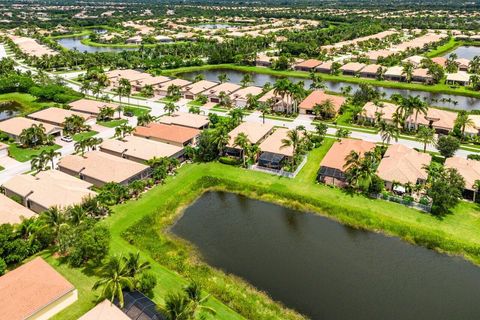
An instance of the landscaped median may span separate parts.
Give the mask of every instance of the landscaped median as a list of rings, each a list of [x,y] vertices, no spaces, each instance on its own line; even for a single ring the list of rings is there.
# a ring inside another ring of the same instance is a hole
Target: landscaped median
[[[440,93],[480,98],[480,92],[469,89],[465,87],[453,87],[444,84],[428,85],[413,83],[389,81],[382,81],[351,76],[339,75],[334,75],[322,73],[314,73],[324,80],[328,81],[361,84],[368,84],[373,86],[408,90],[421,91],[436,93]],[[283,71],[270,69],[265,67],[247,66],[232,64],[221,64],[217,65],[209,65],[186,67],[175,69],[165,70],[161,73],[164,75],[174,76],[182,73],[214,69],[228,69],[248,73],[252,73],[267,74],[280,77],[295,77],[308,79],[310,76],[310,72],[286,70]]]

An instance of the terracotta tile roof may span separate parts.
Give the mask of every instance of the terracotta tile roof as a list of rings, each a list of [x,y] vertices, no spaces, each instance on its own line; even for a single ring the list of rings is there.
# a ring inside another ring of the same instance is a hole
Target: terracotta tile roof
[[[377,169],[377,175],[383,180],[391,182],[398,182],[402,184],[411,183],[416,184],[418,180],[426,180],[428,176],[427,171],[422,167],[429,165],[432,157],[428,154],[419,152],[400,144],[396,144],[389,146]]]
[[[220,84],[209,89],[203,94],[208,95],[219,95],[221,91],[226,93],[225,94],[229,95],[237,90],[238,90],[242,87],[238,85],[237,84],[225,82],[225,83]]]
[[[322,61],[314,59],[309,59],[295,65],[295,67],[311,68],[315,68],[316,67],[322,63]]]
[[[392,121],[393,119],[393,115],[397,109],[398,107],[397,105],[390,103],[386,102],[382,102],[381,105],[377,106],[372,102],[367,102],[363,108],[362,115],[367,118],[374,119],[377,117],[376,113],[380,113],[382,114],[381,118],[384,120],[388,121]]]
[[[109,107],[115,109],[119,108],[117,104],[100,101],[87,99],[80,99],[69,104],[70,108],[70,110],[74,111],[83,112],[94,114],[98,114],[100,113],[100,109],[104,107]]]
[[[366,65],[366,64],[355,62],[349,62],[341,67],[340,70],[344,71],[353,72],[358,72],[363,69]]]
[[[293,146],[282,147],[283,143],[282,140],[288,138],[288,134],[289,130],[282,128],[277,129],[269,136],[259,145],[261,152],[267,152],[284,155],[289,157],[293,156]]]
[[[236,91],[232,94],[229,96],[233,99],[247,99],[247,96],[250,94],[254,96],[256,96],[262,93],[262,88],[255,86],[247,86],[249,87],[242,88]]]
[[[200,134],[200,130],[181,126],[174,125],[170,125],[158,123],[151,123],[146,126],[140,126],[136,127],[134,134],[138,136],[149,138],[149,137],[161,139],[161,140],[170,141],[178,143],[184,143],[192,139]]]
[[[98,151],[91,151],[86,153],[83,157],[79,155],[68,155],[63,157],[58,164],[59,168],[64,168],[77,173],[81,173],[86,176],[93,178],[104,183],[113,182],[121,183],[149,168],[148,166]]]
[[[36,176],[26,174],[22,175],[16,175],[3,184],[3,187],[23,197],[25,197],[45,208],[56,206],[61,208],[65,208],[80,203],[87,197],[96,195],[97,194],[89,189],[92,184],[57,170],[40,171]]]
[[[104,301],[100,303],[77,320],[131,320],[127,315],[114,304],[108,300],[104,300]]]
[[[113,139],[106,139],[100,146],[100,151],[109,151],[122,154],[144,160],[145,161],[149,160],[155,157],[161,158],[162,157],[170,157],[182,151],[184,149],[177,146],[133,136],[126,136],[123,140]]]
[[[0,318],[7,320],[19,320],[28,319],[36,313],[61,298],[75,289],[73,285],[64,278],[40,257],[38,257],[9,272],[0,278],[0,305],[1,313]]]
[[[187,92],[187,91],[195,95],[203,92],[219,84],[219,83],[211,81],[206,80],[202,80],[197,82],[188,85],[182,88],[182,91]]]
[[[375,144],[367,141],[350,139],[343,139],[339,142],[335,142],[321,162],[320,166],[332,168],[337,169],[341,171],[345,171],[344,165],[345,163],[345,159],[352,151],[356,151],[358,153],[363,154],[366,152],[371,151],[375,148]]]
[[[131,69],[115,69],[117,70],[112,70],[105,73],[107,77],[111,80],[118,80],[122,78],[124,78],[130,81],[134,81],[138,80],[152,77],[150,74]]]
[[[165,124],[169,124],[193,128],[198,129],[202,128],[208,125],[209,121],[208,117],[203,115],[189,113],[183,112],[176,112],[170,116],[166,115],[161,117],[158,122]]]
[[[228,145],[229,147],[233,147],[234,141],[238,134],[245,133],[252,144],[256,144],[266,135],[273,130],[274,126],[270,124],[264,124],[256,122],[243,122],[229,133],[229,137],[230,137]]]
[[[346,98],[341,96],[333,95],[328,94],[323,91],[319,90],[315,90],[300,103],[299,109],[312,110],[316,104],[320,104],[325,102],[326,100],[330,100],[333,104],[335,110],[337,113],[344,102],[345,104]]]
[[[426,126],[430,125],[430,121],[432,121],[432,126],[436,128],[448,130],[452,130],[454,128],[454,124],[457,117],[457,113],[455,112],[432,108],[428,108],[427,115],[419,114],[417,118],[417,123]],[[415,123],[415,113],[407,118],[407,122],[411,123]]]
[[[5,224],[7,223],[12,224],[16,224],[21,222],[23,218],[27,219],[32,217],[36,215],[36,213],[23,206],[15,201],[4,195],[0,193],[0,224]]]
[[[474,185],[476,180],[480,180],[480,161],[468,159],[457,157],[446,158],[445,165],[446,168],[452,168],[456,169],[461,176],[465,179],[465,189],[474,190]]]
[[[50,122],[59,125],[63,124],[65,118],[69,117],[73,115],[77,115],[87,120],[93,117],[83,113],[69,110],[55,107],[51,107],[46,109],[38,111],[30,114],[26,117],[40,121]]]
[[[383,66],[376,64],[368,64],[370,65],[366,65],[360,72],[361,74],[363,73],[367,73],[376,74],[376,73],[378,69],[379,68]]]
[[[445,57],[435,57],[431,59],[433,62],[443,67],[445,67],[447,60]]]
[[[39,125],[43,125],[47,134],[50,134],[58,132],[62,130],[61,127],[52,125],[47,123],[45,123],[22,117],[15,117],[0,122],[0,131],[16,136],[19,136],[23,130],[30,128],[33,124]]]
[[[157,88],[158,87],[165,90],[169,90],[168,89],[172,84],[181,88],[185,86],[190,85],[192,82],[182,79],[174,79],[172,80],[158,84]]]

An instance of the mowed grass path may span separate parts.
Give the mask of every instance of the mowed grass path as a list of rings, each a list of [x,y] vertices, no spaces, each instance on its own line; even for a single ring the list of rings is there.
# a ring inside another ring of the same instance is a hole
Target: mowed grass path
[[[153,215],[158,222],[167,220],[170,224],[176,216],[172,216],[169,203],[175,202],[185,206],[192,202],[198,195],[199,190],[191,190],[196,186],[196,182],[203,177],[208,176],[250,187],[248,195],[321,214],[351,225],[362,227],[392,235],[400,236],[406,240],[417,241],[417,236],[424,233],[435,235],[446,243],[451,242],[480,247],[480,211],[476,205],[464,202],[458,205],[453,213],[441,219],[398,204],[345,193],[341,190],[315,183],[315,179],[321,159],[333,143],[333,139],[327,139],[322,147],[310,152],[308,162],[297,177],[293,180],[217,163],[183,165],[176,176],[168,178],[166,184],[158,186],[147,192],[138,201],[130,201],[114,208],[114,214],[103,222],[110,228],[112,236],[111,247],[111,254],[124,254],[140,250],[123,239],[122,235],[128,228],[137,224],[146,216]],[[89,290],[95,281],[95,277],[86,275],[78,269],[72,269],[58,263],[51,257],[47,260],[78,287],[83,288],[80,292],[79,301],[59,314],[55,319],[76,319],[94,305],[95,293]],[[165,295],[172,290],[178,290],[187,282],[185,278],[161,266],[162,256],[146,243],[140,251],[143,258],[151,262],[153,271],[158,279],[154,300],[161,304]],[[217,311],[216,319],[242,319],[242,317],[215,299],[211,299],[210,303]],[[310,200],[315,206],[278,197],[277,194],[290,194],[300,196]],[[154,232],[163,232],[160,227],[151,226]]]

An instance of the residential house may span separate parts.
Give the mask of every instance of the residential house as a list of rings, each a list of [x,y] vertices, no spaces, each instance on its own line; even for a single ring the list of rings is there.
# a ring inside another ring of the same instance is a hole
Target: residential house
[[[174,145],[182,147],[189,146],[195,146],[197,142],[198,136],[200,135],[201,131],[197,129],[181,126],[171,124],[171,125],[160,123],[151,123],[146,126],[139,126],[135,128],[134,135],[137,136]]]
[[[95,122],[95,117],[86,113],[69,110],[56,107],[49,107],[51,108],[44,109],[27,115],[28,118],[55,126],[59,127],[63,127],[63,124],[66,118],[76,115],[84,119],[87,123],[91,123]]]
[[[377,169],[377,174],[381,179],[385,181],[385,186],[387,190],[395,190],[395,184],[400,184],[404,187],[407,183],[413,185],[420,184],[424,184],[428,178],[428,174],[424,167],[429,165],[431,161],[431,155],[427,153],[422,153],[407,147],[401,144],[394,144],[389,146]]]
[[[446,75],[446,84],[451,85],[455,85],[468,86],[470,83],[470,76],[467,72],[463,71],[459,71],[456,73],[450,73]]]
[[[288,139],[288,134],[289,130],[284,128],[277,129],[262,142],[259,147],[260,147],[261,153],[258,160],[258,165],[264,167],[270,168],[278,170],[282,168],[284,164],[291,160],[293,156],[293,146],[284,146],[283,141],[284,139]]]
[[[154,89],[155,95],[162,96],[166,96],[168,95],[168,91],[171,86],[176,86],[180,89],[191,84],[191,82],[187,80],[177,78],[169,81],[158,84]]]
[[[151,140],[135,136],[127,136],[121,140],[119,139],[108,139],[103,141],[99,148],[100,151],[129,160],[143,164],[147,161],[153,159],[154,157],[159,158],[166,157],[174,159],[181,159],[184,152],[184,148],[170,144]]]
[[[444,166],[448,168],[456,169],[460,175],[464,178],[465,182],[465,188],[463,192],[463,195],[465,199],[473,200],[478,201],[478,195],[476,195],[475,181],[480,180],[480,161],[458,157],[451,157],[446,159]]]
[[[107,299],[105,299],[78,319],[79,320],[130,320],[132,319],[123,312],[123,311],[110,301]]]
[[[256,66],[267,67],[271,67],[274,60],[278,59],[278,57],[271,57],[264,54],[258,54],[255,61]]]
[[[343,139],[334,143],[321,162],[317,178],[321,182],[331,185],[342,187],[346,186],[347,183],[345,173],[348,168],[345,167],[346,159],[353,150],[361,155],[367,152],[374,150],[376,144],[363,140]]]
[[[242,108],[246,107],[248,103],[248,97],[251,95],[255,97],[259,95],[264,91],[261,87],[253,86],[249,86],[240,89],[231,94],[230,97],[235,107]]]
[[[232,130],[229,134],[229,141],[225,149],[225,153],[231,156],[241,157],[243,151],[239,146],[235,146],[235,138],[241,133],[245,134],[252,145],[261,143],[272,131],[274,127],[273,125],[266,123],[264,124],[256,122],[242,122],[241,124]]]
[[[378,50],[370,51],[364,54],[369,59],[370,63],[377,63],[379,59],[388,57],[391,55],[395,54],[396,53],[392,51],[387,49],[382,49]]]
[[[51,318],[78,300],[78,294],[77,289],[41,257],[37,257],[32,260],[8,272],[0,278],[0,296],[1,318],[11,320],[30,319],[45,320]]]
[[[267,106],[271,108],[272,108],[273,111],[278,112],[291,112],[293,104],[291,100],[286,96],[282,98],[281,96],[275,93],[275,89],[272,89],[266,93],[258,99],[258,102]]]
[[[376,123],[379,116],[384,122],[391,123],[393,122],[394,113],[397,111],[398,106],[394,104],[386,102],[383,102],[375,104],[374,102],[367,102],[364,106],[359,116],[359,119],[372,124]]]
[[[0,131],[3,132],[13,139],[14,139],[18,142],[22,131],[31,127],[34,125],[42,125],[45,129],[45,133],[48,135],[57,136],[61,136],[62,132],[62,128],[61,127],[22,117],[14,117],[0,122]]]
[[[340,110],[341,106],[346,102],[346,98],[341,96],[328,94],[323,91],[319,90],[315,90],[300,103],[299,108],[299,114],[314,114],[314,108],[316,105],[324,103],[329,99],[332,103],[336,113]]]
[[[430,59],[435,63],[442,67],[445,67],[446,65],[447,59],[444,57],[435,57]]]
[[[105,72],[106,75],[110,83],[110,87],[117,87],[119,84],[120,79],[126,79],[131,83],[132,83],[139,80],[152,77],[150,74],[135,70],[131,69],[117,69]]]
[[[402,61],[403,64],[410,63],[416,68],[418,68],[421,64],[425,57],[416,55],[412,56],[411,56],[404,59]]]
[[[459,58],[454,61],[458,64],[458,69],[461,71],[467,72],[469,68],[470,62],[470,60],[465,58]]]
[[[149,76],[144,78],[135,80],[131,82],[132,88],[134,92],[141,92],[142,89],[147,86],[152,86],[154,94],[159,94],[155,91],[159,89],[158,88],[160,84],[173,80],[171,78],[163,76]]]
[[[405,79],[403,73],[403,67],[399,66],[388,67],[384,74],[384,78],[387,80],[396,81],[402,81]]]
[[[205,80],[200,80],[202,81],[195,82],[181,88],[181,92],[184,98],[187,99],[192,100],[196,100],[201,94],[205,94],[210,89],[218,85],[219,83],[211,81]]]
[[[366,65],[362,63],[354,62],[350,62],[340,67],[340,69],[344,75],[356,76]]]
[[[70,110],[85,113],[96,117],[101,111],[102,108],[107,107],[111,108],[115,110],[118,108],[118,104],[111,103],[94,100],[86,99],[82,99],[69,103]]]
[[[326,61],[315,67],[315,71],[317,72],[329,74],[332,72],[332,66],[334,62],[332,61]]]
[[[242,86],[233,83],[229,83],[227,82],[218,85],[211,88],[206,91],[205,92],[210,102],[216,103],[220,103],[222,95],[229,96],[236,91],[242,88],[240,87]]]
[[[314,59],[310,59],[303,61],[294,65],[294,69],[298,71],[311,71],[313,70],[322,63],[322,61]]]
[[[375,79],[377,77],[377,73],[379,68],[384,68],[380,65],[376,64],[368,64],[370,65],[366,65],[363,69],[360,70],[359,75],[360,77],[367,78]]]
[[[83,155],[65,155],[58,163],[58,169],[63,172],[73,176],[77,176],[86,181],[98,187],[100,187],[109,182],[113,182],[126,185],[136,180],[148,178],[151,173],[151,169],[146,165],[117,157],[98,150],[88,152]]]
[[[9,197],[18,197],[23,205],[36,213],[40,213],[47,210],[52,207],[56,207],[64,209],[74,205],[81,204],[86,198],[93,197],[97,194],[90,189],[92,184],[56,170],[39,171],[35,176],[27,174],[17,175],[11,178],[3,184],[5,195]]]
[[[207,128],[209,124],[209,120],[208,116],[198,114],[194,114],[185,112],[176,112],[169,116],[167,115],[162,116],[158,121],[164,124],[181,126],[190,128],[194,128],[200,130]]]
[[[430,76],[428,69],[424,68],[420,68],[418,69],[414,69],[412,75],[412,81],[416,82],[427,83],[431,83],[433,82],[433,78],[431,74]]]
[[[21,223],[24,219],[28,219],[36,215],[36,213],[25,207],[20,204],[12,199],[3,194],[0,194],[0,225],[5,224],[17,224]]]

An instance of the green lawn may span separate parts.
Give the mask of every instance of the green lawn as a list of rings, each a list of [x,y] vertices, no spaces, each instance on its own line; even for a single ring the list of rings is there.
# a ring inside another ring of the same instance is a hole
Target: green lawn
[[[151,110],[146,108],[142,108],[129,106],[124,106],[123,110],[125,111],[123,112],[132,112],[135,116],[139,117],[138,116],[150,113]]]
[[[55,104],[52,102],[37,102],[37,98],[27,93],[22,93],[15,92],[9,93],[0,94],[0,101],[15,101],[20,104],[22,109],[20,112],[24,115],[31,113],[44,108],[53,106]]]
[[[82,141],[95,135],[99,133],[98,132],[93,130],[89,131],[76,134],[71,138],[76,142],[81,141]]]
[[[315,179],[320,162],[335,140],[326,138],[323,146],[309,153],[307,163],[294,180],[217,163],[189,164],[182,166],[176,176],[168,178],[165,184],[157,186],[145,194],[138,200],[128,202],[113,208],[113,215],[101,222],[109,227],[112,236],[111,253],[118,254],[140,251],[143,258],[149,261],[158,280],[154,300],[161,304],[165,295],[173,290],[179,290],[188,277],[200,280],[211,294],[225,303],[212,298],[209,304],[217,310],[217,319],[303,319],[300,315],[281,307],[240,279],[225,274],[204,264],[193,247],[169,234],[167,229],[178,217],[182,210],[206,190],[222,190],[241,193],[248,196],[277,203],[294,208],[318,213],[349,225],[381,232],[400,237],[407,241],[455,254],[462,254],[480,264],[480,256],[477,249],[480,245],[480,211],[478,206],[465,202],[460,203],[451,214],[439,219],[431,215],[394,203],[348,194],[339,189],[316,183]],[[95,277],[78,269],[72,269],[47,256],[47,260],[79,289],[79,301],[62,312],[55,319],[76,319],[94,305],[95,293],[89,290],[95,281]],[[241,312],[244,317],[234,312],[231,308]]]
[[[35,148],[36,149],[30,148],[23,148],[14,143],[15,144],[10,144],[8,151],[9,151],[9,156],[17,160],[17,161],[24,162],[29,161],[32,157],[33,156],[40,154],[43,150],[52,150],[50,149],[56,150],[62,148],[58,145],[46,146]]]
[[[105,121],[98,121],[97,124],[98,124],[105,127],[112,128],[119,126],[128,122],[127,121],[126,119],[115,119],[117,120]]]

